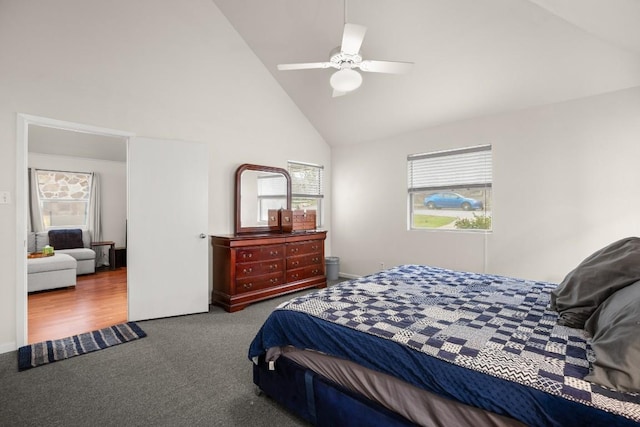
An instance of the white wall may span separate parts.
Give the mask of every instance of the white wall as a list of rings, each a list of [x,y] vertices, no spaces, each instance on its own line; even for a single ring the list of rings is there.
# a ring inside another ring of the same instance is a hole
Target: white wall
[[[0,5],[0,104],[0,191],[10,191],[16,200],[16,114],[21,113],[130,132],[147,137],[198,141],[209,144],[209,234],[230,233],[233,227],[233,183],[235,167],[245,162],[284,167],[289,159],[326,165],[330,177],[330,150],[328,146],[210,0],[161,1],[157,0],[60,0],[53,2],[45,0],[3,0]],[[16,348],[16,267],[22,256],[16,253],[16,205],[0,205],[0,353]],[[327,229],[332,227],[328,216]]]
[[[420,263],[462,270],[492,273],[557,282],[583,259],[597,249],[622,237],[640,234],[640,199],[637,189],[640,182],[640,87],[610,94],[446,125],[377,141],[373,144],[334,148],[332,155],[333,177],[333,254],[340,257],[340,269],[343,274],[362,275],[377,271],[382,261],[386,267],[407,263]],[[407,231],[407,180],[406,155],[488,143],[493,144],[493,232],[489,234],[467,232]]]
[[[102,206],[102,235],[104,241],[114,241],[116,247],[125,247],[126,216],[127,198],[126,194],[127,188],[126,163],[111,161],[34,153],[28,153],[28,166],[34,168],[97,173],[100,177]]]

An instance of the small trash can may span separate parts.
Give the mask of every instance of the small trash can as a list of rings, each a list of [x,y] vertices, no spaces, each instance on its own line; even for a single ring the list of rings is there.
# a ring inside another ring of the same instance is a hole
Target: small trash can
[[[339,257],[325,257],[326,273],[327,280],[338,280],[339,276]]]

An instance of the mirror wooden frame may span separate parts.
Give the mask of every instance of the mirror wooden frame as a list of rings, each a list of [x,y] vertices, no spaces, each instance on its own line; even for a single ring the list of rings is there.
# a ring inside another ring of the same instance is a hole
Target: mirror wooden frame
[[[242,226],[241,219],[242,205],[241,207],[242,197],[242,176],[243,172],[248,171],[266,172],[271,173],[281,174],[285,177],[287,189],[286,200],[286,209],[291,209],[291,177],[287,170],[281,168],[266,166],[251,164],[242,164],[237,168],[235,178],[235,233],[239,234],[256,233],[254,234],[280,232],[280,226]]]

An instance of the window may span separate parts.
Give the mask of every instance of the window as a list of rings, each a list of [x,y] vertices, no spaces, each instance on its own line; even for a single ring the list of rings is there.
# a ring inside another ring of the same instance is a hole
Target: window
[[[39,205],[45,229],[72,226],[87,227],[92,181],[92,174],[88,173],[41,170],[37,170],[35,174],[37,182]]]
[[[483,145],[468,148],[410,155],[408,157],[408,192],[410,229],[474,229],[491,230],[492,162],[491,145]]]
[[[322,226],[322,201],[324,196],[323,189],[323,166],[298,162],[288,161],[288,170],[292,180],[292,209],[315,210],[316,214],[317,227]]]

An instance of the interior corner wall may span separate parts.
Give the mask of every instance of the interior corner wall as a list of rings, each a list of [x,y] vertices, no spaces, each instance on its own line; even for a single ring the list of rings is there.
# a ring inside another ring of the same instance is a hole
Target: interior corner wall
[[[144,137],[202,142],[209,145],[209,234],[233,232],[234,171],[241,163],[253,163],[286,168],[288,159],[324,165],[330,178],[330,148],[258,59],[211,0],[158,1],[152,0],[64,0],[53,2],[46,0],[3,0],[0,4],[0,94],[0,191],[9,191],[15,201],[17,188],[17,117],[19,113],[128,132]],[[16,204],[0,205],[0,354],[16,347],[17,262],[22,262],[15,246],[21,232],[16,229]],[[331,229],[331,215],[325,215],[326,228]],[[331,201],[329,186],[325,197]]]
[[[484,272],[554,282],[558,282],[582,260],[596,250],[620,238],[640,234],[640,198],[637,193],[640,176],[638,161],[640,155],[640,87],[612,93],[435,127],[369,143],[333,148],[332,159],[334,185],[333,192],[333,253],[340,258],[341,274],[357,276],[378,271],[383,263],[385,267],[409,263],[424,264],[467,271]],[[492,233],[427,230],[407,230],[407,155],[469,146],[492,143],[493,165]]]

